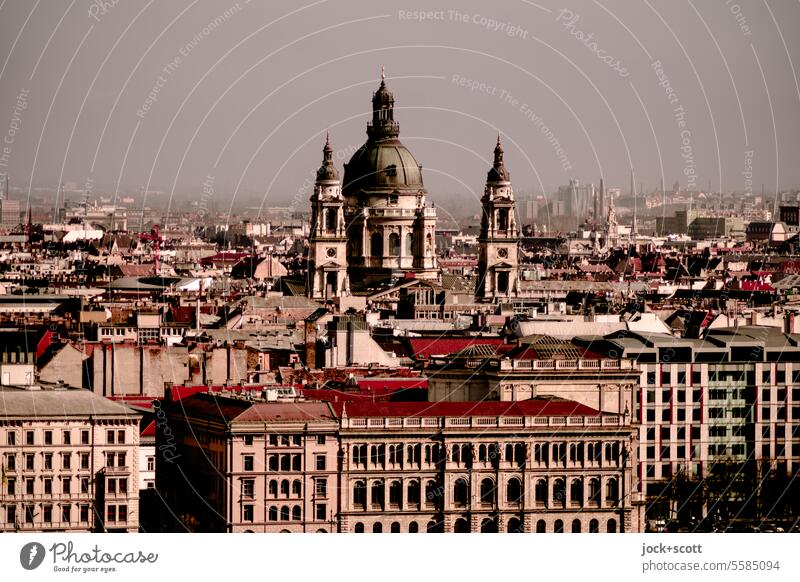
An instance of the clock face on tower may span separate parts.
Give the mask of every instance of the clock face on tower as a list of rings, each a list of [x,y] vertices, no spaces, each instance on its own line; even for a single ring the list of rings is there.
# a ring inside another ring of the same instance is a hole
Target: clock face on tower
[[[337,252],[335,248],[327,248],[326,253],[328,257],[332,258],[336,256]]]
[[[507,258],[508,254],[508,250],[504,248],[500,248],[497,252],[498,257],[503,258]]]

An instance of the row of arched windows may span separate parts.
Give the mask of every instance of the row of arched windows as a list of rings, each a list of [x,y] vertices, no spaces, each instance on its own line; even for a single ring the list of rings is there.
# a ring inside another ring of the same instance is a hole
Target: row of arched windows
[[[383,235],[377,232],[372,234],[370,239],[371,257],[383,257]],[[388,256],[400,256],[400,235],[397,233],[390,233],[389,238]],[[413,247],[413,235],[409,232],[406,236],[406,245],[404,251],[404,256],[411,256]]]
[[[370,507],[383,509],[385,507],[386,481],[382,480],[376,480],[371,483],[368,490],[366,480],[358,480],[353,485],[353,504],[355,508],[367,510],[368,493]],[[395,507],[409,507],[418,506],[423,502],[422,493],[422,482],[418,480],[407,481],[404,497],[403,484],[400,480],[391,480],[388,484],[389,505]],[[439,490],[437,483],[433,480],[428,480],[425,484],[425,495],[424,500],[425,504],[434,504]]]
[[[582,463],[587,462],[617,464],[620,457],[620,447],[619,442],[608,443],[590,442],[585,447],[583,443],[574,443],[570,444],[564,443],[545,443],[535,444],[533,448],[533,458],[534,462],[546,464],[554,463],[565,465],[568,460],[572,463]]]
[[[280,507],[274,506],[270,506],[268,509],[268,521],[302,521],[302,508],[298,505],[290,507],[285,505]]]
[[[279,482],[273,479],[268,482],[268,496],[272,497],[276,497],[280,496],[285,497],[294,496],[299,498],[302,494],[302,482],[299,480],[295,480],[290,483],[289,480],[284,479]]]
[[[352,461],[355,466],[367,467],[368,463],[374,466],[386,468],[388,451],[388,464],[403,467],[421,467],[422,463],[429,464],[438,462],[439,448],[437,444],[411,444],[407,445],[397,444],[386,445],[382,444],[376,445],[358,444],[352,446]]]

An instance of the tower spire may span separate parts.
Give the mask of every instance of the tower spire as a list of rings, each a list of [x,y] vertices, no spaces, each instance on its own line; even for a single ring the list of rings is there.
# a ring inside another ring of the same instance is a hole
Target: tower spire
[[[381,80],[382,82],[385,81],[385,70],[384,65],[381,65]]]

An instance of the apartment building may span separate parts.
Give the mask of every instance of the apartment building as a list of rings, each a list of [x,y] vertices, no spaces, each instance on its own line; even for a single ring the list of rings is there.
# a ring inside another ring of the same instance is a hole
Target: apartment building
[[[647,504],[648,519],[671,519],[696,523],[706,518],[714,522],[733,518],[796,518],[798,513],[797,476],[800,469],[800,336],[782,333],[778,328],[746,326],[709,330],[704,339],[684,339],[662,334],[615,333],[601,338],[576,339],[598,352],[611,353],[635,360],[640,371],[640,381],[635,392],[633,413],[639,421],[639,476]]]
[[[267,402],[257,393],[238,392],[199,394],[165,405],[158,432],[157,489],[178,518],[165,529],[198,531],[431,533],[446,532],[602,532],[641,531],[644,522],[634,470],[637,465],[636,431],[627,415],[605,414],[576,402],[558,398],[537,398],[519,402],[476,402],[442,403],[410,402],[317,401]]]
[[[3,386],[0,390],[0,461],[2,465],[2,488],[0,492],[0,531],[138,532],[138,472],[139,416],[128,408],[84,390],[35,384],[22,387]]]

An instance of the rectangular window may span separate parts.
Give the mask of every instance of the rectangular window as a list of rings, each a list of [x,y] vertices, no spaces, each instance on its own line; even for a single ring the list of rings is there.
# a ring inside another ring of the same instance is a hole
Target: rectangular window
[[[148,456],[147,459],[147,470],[150,471],[154,471],[155,469],[155,456]]]
[[[16,509],[17,509],[16,505],[10,505],[6,507],[6,520],[8,524],[16,524]]]
[[[676,413],[677,418],[677,422],[685,422],[686,418],[686,412],[685,408],[681,407],[676,409],[677,415]]]
[[[49,471],[53,469],[53,457],[52,453],[46,453],[43,457],[43,466],[44,470],[48,470]]]
[[[80,481],[81,485],[81,493],[85,494],[90,492],[90,481],[88,477],[82,477]]]
[[[35,481],[33,478],[27,478],[25,479],[26,491],[26,495],[33,495],[34,493]]]
[[[126,440],[125,431],[124,429],[117,431],[117,444],[125,444]]]
[[[662,393],[662,403],[669,403],[671,400],[671,390],[663,390]]]
[[[322,471],[322,470],[326,470],[326,456],[324,455],[316,455],[315,457],[316,469]]]
[[[63,444],[67,445],[71,444],[71,431],[67,430],[66,430],[62,432],[62,436]]]
[[[315,504],[315,517],[317,521],[322,521],[326,520],[327,516],[327,508],[326,504]]]
[[[292,437],[292,441],[294,446],[301,446],[302,444],[302,439],[301,435],[293,435]]]
[[[244,471],[253,471],[254,469],[254,456],[252,455],[245,455],[243,459]]]
[[[34,524],[34,519],[35,505],[25,505],[25,523],[30,524]]]
[[[89,521],[89,506],[84,504],[80,505],[80,521],[81,523],[85,523]]]
[[[243,512],[243,521],[248,522],[253,522],[254,518],[254,506],[251,504],[246,504],[242,506]]]
[[[62,493],[65,494],[71,494],[71,478],[69,477],[64,477],[62,480]]]
[[[115,444],[115,436],[116,434],[114,430],[107,430],[107,436],[106,440],[107,444]]]
[[[34,431],[26,431],[26,445],[34,445]]]
[[[254,498],[254,491],[255,481],[251,479],[246,479],[242,481],[242,496],[246,498]]]
[[[316,439],[318,445],[324,445],[326,442],[326,435],[317,435]]]
[[[14,478],[7,478],[6,491],[7,494],[11,496],[15,496],[16,494],[16,479]]]
[[[16,433],[10,430],[7,434],[7,445],[11,446],[15,446],[16,444]]]
[[[61,522],[66,523],[71,523],[71,504],[64,504],[61,508]]]
[[[646,381],[647,385],[655,385],[656,381],[656,376],[655,372],[648,372],[647,375],[647,379]]]
[[[670,439],[670,427],[662,427],[660,432],[662,441],[669,441]]]
[[[52,479],[48,478],[47,478],[43,480],[44,492],[46,494],[52,494]]]
[[[42,509],[43,521],[45,523],[52,523],[52,505],[44,505]]]
[[[269,437],[269,442],[270,446],[278,446],[278,435],[274,434],[270,434]]]
[[[62,453],[62,469],[70,469],[71,467],[71,453]]]
[[[26,453],[25,456],[25,466],[26,470],[34,470],[35,456],[33,453]]]
[[[110,523],[115,523],[117,519],[117,508],[113,505],[109,505],[107,509],[106,521]]]
[[[315,492],[316,496],[324,498],[327,497],[327,479],[316,479],[315,482]]]
[[[253,435],[244,435],[243,441],[245,446],[252,446],[254,441],[254,439]]]
[[[53,433],[51,430],[48,430],[44,431],[44,444],[47,445],[52,445],[53,443]]]
[[[90,467],[89,460],[90,462],[90,457],[89,453],[81,453],[80,456],[80,468],[88,470]]]
[[[87,430],[82,430],[81,433],[81,444],[88,445],[89,443],[89,431]]]
[[[701,372],[699,371],[693,371],[692,374],[692,385],[700,385],[701,383]]]

